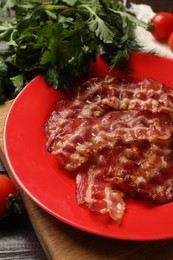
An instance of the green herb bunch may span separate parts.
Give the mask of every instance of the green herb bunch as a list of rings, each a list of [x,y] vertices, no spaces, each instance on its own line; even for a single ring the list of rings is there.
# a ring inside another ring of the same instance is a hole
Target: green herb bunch
[[[5,14],[12,12],[12,17],[6,21],[0,21],[0,40],[1,44],[0,55],[0,103],[15,97],[27,83],[37,75],[41,74],[49,85],[55,89],[63,90],[68,88],[70,84],[87,74],[90,61],[94,61],[97,54],[101,55],[108,64],[109,68],[120,68],[128,58],[130,52],[142,50],[135,38],[134,33],[135,26],[140,26],[148,30],[148,25],[126,12],[122,2],[103,0],[54,0],[50,1],[34,0],[3,0],[1,4],[1,11]]]

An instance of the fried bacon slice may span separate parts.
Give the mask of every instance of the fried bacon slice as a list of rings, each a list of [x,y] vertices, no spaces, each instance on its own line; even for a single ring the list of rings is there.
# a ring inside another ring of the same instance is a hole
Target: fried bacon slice
[[[106,173],[107,171],[106,166],[107,162],[105,157],[109,155],[107,153],[103,153],[94,158],[95,159],[87,164],[86,168],[79,169],[76,178],[76,197],[78,205],[85,204],[91,211],[98,212],[103,214],[108,213],[112,218],[118,222],[120,222],[124,214],[126,206],[123,197],[124,197],[124,193],[117,189],[115,189],[111,182],[105,180]]]
[[[85,204],[90,210],[102,213],[108,213],[112,218],[118,222],[122,219],[126,208],[124,197],[127,194],[133,197],[151,201],[156,204],[161,204],[173,200],[173,136],[172,138],[173,126],[172,116],[173,108],[173,90],[170,88],[153,80],[146,79],[137,83],[131,83],[107,75],[104,79],[93,78],[83,84],[77,88],[74,96],[67,99],[60,100],[45,126],[45,132],[47,139],[47,150],[52,153],[65,168],[76,173],[76,198],[78,204]]]
[[[173,200],[173,165],[172,161],[173,157],[173,139],[172,137],[167,140],[157,140],[154,144],[147,141],[138,141],[127,145],[121,143],[115,147],[108,157],[105,154],[104,160],[107,162],[105,172],[104,178],[106,182],[111,183],[113,188],[119,190],[132,197],[146,199],[156,204],[162,204]]]
[[[103,79],[93,78],[84,83],[83,85],[78,87],[74,96],[70,99],[61,100],[57,102],[57,106],[51,117],[46,125],[46,132],[48,136],[49,136],[55,132],[65,124],[66,124],[69,119],[80,118],[95,118],[99,117],[104,114],[113,107],[113,110],[128,110],[149,111],[154,113],[163,112],[169,113],[173,112],[173,91],[168,87],[153,80],[146,79],[140,82],[136,83],[129,83],[118,78],[117,78],[107,76]]]
[[[112,187],[111,183],[105,182],[104,178],[100,179],[99,173],[94,172],[94,175],[90,174],[90,172],[87,173],[89,174],[78,174],[76,179],[77,189],[76,197],[78,205],[83,204],[85,204],[91,211],[99,213],[104,214],[108,213],[112,219],[117,221],[119,224],[125,212],[126,206],[126,205],[123,198],[124,194],[124,193],[119,190]],[[97,178],[99,178],[99,182],[97,182]],[[86,187],[86,191],[84,187],[84,185]]]
[[[123,139],[125,142],[129,143],[138,140],[146,140],[152,141],[156,139],[166,139],[172,136],[172,125],[169,116],[161,114],[156,115],[154,114],[137,111],[112,111],[99,118],[93,120],[89,118],[82,119],[78,118],[74,120],[70,120],[60,132],[56,136],[52,142],[50,148],[53,155],[57,157],[59,161],[67,170],[74,171],[88,160],[91,156],[95,156],[104,148],[111,148],[115,146],[119,140]]]

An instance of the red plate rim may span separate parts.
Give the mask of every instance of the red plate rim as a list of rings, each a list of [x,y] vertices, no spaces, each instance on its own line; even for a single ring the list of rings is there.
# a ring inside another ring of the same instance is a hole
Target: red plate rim
[[[77,206],[75,199],[75,180],[60,168],[56,161],[45,149],[45,139],[43,129],[44,124],[48,118],[58,98],[60,98],[60,93],[48,87],[39,75],[23,89],[14,101],[8,113],[4,127],[3,141],[5,154],[9,168],[14,179],[22,190],[35,202],[43,209],[53,216],[74,227],[91,233],[111,238],[131,240],[155,240],[173,238],[172,216],[173,218],[173,202],[161,206],[153,207],[148,206],[140,202],[128,199],[127,204],[127,212],[122,222],[122,224],[118,225],[106,217],[90,212],[84,207]],[[133,53],[128,61],[131,73],[130,77],[136,80],[140,78],[152,78],[173,87],[173,79],[170,78],[173,68],[173,61],[169,59],[147,54]],[[97,63],[93,66],[92,76],[102,76],[107,72],[107,68],[98,57]],[[148,61],[153,67],[148,68]],[[122,72],[116,72],[118,76]]]

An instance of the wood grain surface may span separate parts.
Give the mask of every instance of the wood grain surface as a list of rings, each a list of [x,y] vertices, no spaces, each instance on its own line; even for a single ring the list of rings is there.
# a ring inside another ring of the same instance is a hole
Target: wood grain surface
[[[84,260],[112,260],[119,260],[154,259],[161,260],[159,259],[169,260],[173,259],[173,239],[165,240],[144,242],[134,241],[128,241],[101,237],[84,232],[69,226],[48,214],[36,205],[23,191],[19,190],[25,206],[28,215],[37,236],[48,259],[51,260],[71,260],[75,259]],[[5,117],[12,102],[11,100],[4,105],[0,105],[0,156],[10,175],[11,175],[3,153],[2,140],[2,135]]]

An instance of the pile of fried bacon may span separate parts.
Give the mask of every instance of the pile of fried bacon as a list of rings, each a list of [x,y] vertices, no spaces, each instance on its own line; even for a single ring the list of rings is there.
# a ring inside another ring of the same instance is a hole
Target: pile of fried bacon
[[[56,107],[45,126],[45,132],[47,139],[47,150],[68,170],[75,173],[76,179],[76,198],[79,205],[84,204],[92,211],[103,213],[108,213],[112,219],[120,222],[125,212],[126,207],[125,196],[128,195],[134,198],[150,201],[155,204],[161,204],[169,202],[173,200],[173,140],[172,136],[173,128],[173,89],[166,86],[153,80],[146,79],[136,83],[128,82],[115,77],[107,76],[103,79],[91,78],[77,88],[74,95],[69,98],[65,98],[58,101]]]

